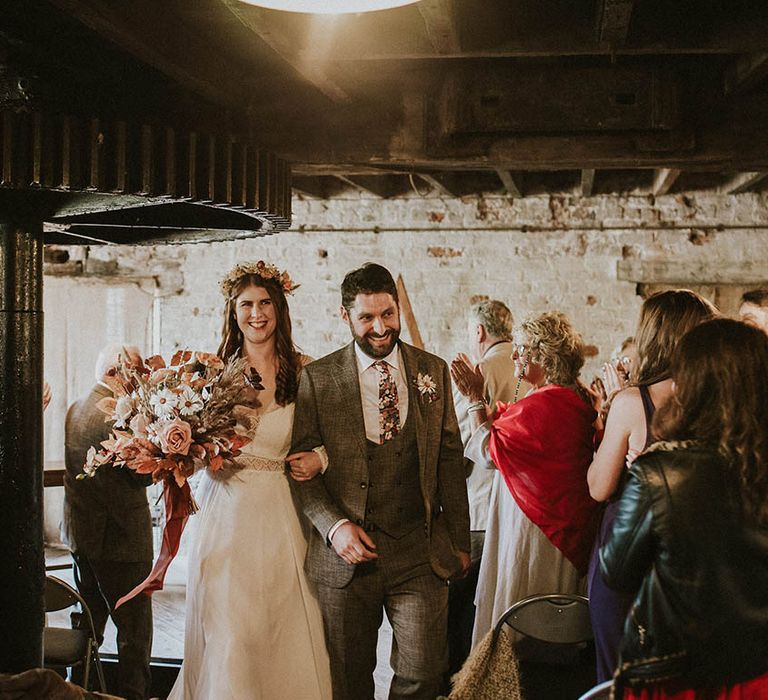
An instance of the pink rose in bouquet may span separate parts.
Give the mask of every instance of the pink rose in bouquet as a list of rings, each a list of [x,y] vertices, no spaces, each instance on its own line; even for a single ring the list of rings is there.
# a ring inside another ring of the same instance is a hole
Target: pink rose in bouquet
[[[190,424],[176,417],[175,419],[162,423],[157,433],[157,437],[160,443],[161,449],[167,454],[172,454],[187,455],[192,442],[192,430]]]

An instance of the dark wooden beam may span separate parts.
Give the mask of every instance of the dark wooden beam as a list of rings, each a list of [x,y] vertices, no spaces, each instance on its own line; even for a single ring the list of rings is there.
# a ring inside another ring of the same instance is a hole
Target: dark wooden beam
[[[340,181],[337,177],[328,175],[320,175],[310,176],[305,175],[292,178],[292,187],[294,191],[300,194],[307,195],[321,199],[328,199],[347,189],[347,183]]]
[[[402,194],[411,190],[411,186],[407,175],[400,175],[383,173],[378,175],[344,175],[342,179],[352,185],[366,192],[385,199],[389,198]]]
[[[688,28],[656,27],[643,33],[633,28],[632,40],[622,45],[610,45],[607,38],[612,35],[618,38],[617,29],[621,29],[620,19],[627,23],[625,31],[631,26],[631,17],[626,18],[627,5],[638,5],[638,11],[642,4],[625,0],[615,0],[619,4],[605,15],[605,41],[599,41],[603,8],[610,0],[595,0],[599,4],[595,19],[590,26],[585,25],[582,31],[575,31],[571,24],[553,18],[545,31],[511,34],[509,39],[494,43],[469,40],[470,29],[465,30],[467,34],[460,51],[441,54],[441,58],[485,59],[590,56],[681,56],[755,54],[768,51],[768,14],[762,9],[729,22],[716,22],[709,32],[694,32]],[[321,60],[335,63],[397,61],[429,61],[435,58],[431,45],[423,48],[413,42],[406,48],[396,42],[374,48],[365,42],[340,40],[335,43],[332,56],[328,56],[322,47],[307,46],[305,56],[309,60]],[[607,23],[612,16],[616,21],[612,26]]]
[[[595,169],[581,169],[580,185],[581,197],[588,197],[592,196],[594,188]]]
[[[458,196],[459,189],[449,175],[443,174],[420,173],[417,175],[431,187],[443,196],[454,198]]]
[[[733,65],[726,74],[725,81],[725,90],[727,94],[730,94],[747,91],[755,87],[768,76],[768,52],[740,56],[735,61]]]
[[[757,171],[740,173],[736,175],[721,187],[722,191],[728,194],[737,194],[745,192],[751,189],[763,181],[768,175],[768,170],[764,171]]]
[[[658,65],[584,65],[577,63],[526,64],[511,72],[505,64],[487,62],[482,71],[459,63],[441,72],[439,89],[436,93],[435,106],[429,113],[430,128],[439,136],[510,133],[587,132],[658,130],[672,130],[682,122],[681,81],[676,73]]]
[[[598,0],[597,14],[598,20],[598,41],[613,48],[623,47],[626,41],[635,0]]]
[[[517,198],[523,197],[520,184],[518,180],[513,175],[509,170],[501,169],[496,169],[496,172],[503,185],[510,197]]]
[[[656,170],[652,187],[652,194],[655,196],[663,195],[667,194],[681,173],[681,169],[667,168]]]
[[[455,139],[419,138],[418,122],[414,122],[408,135],[415,134],[406,148],[393,152],[389,145],[402,137],[402,132],[383,121],[375,143],[363,133],[346,131],[343,139],[335,138],[321,129],[307,131],[306,138],[283,143],[281,154],[292,161],[294,172],[304,175],[343,173],[369,173],[372,168],[432,174],[454,171],[484,171],[495,178],[495,170],[526,171],[641,169],[656,170],[666,168],[695,172],[699,171],[731,173],[768,170],[768,125],[746,112],[743,120],[698,127],[695,133],[688,129],[603,133],[518,134],[514,136],[484,135],[468,135]],[[276,149],[280,144],[275,140],[264,145]]]
[[[461,49],[460,44],[457,24],[455,15],[454,0],[422,0],[416,5],[424,21],[427,34],[436,52],[443,55],[460,53]]]
[[[247,28],[263,41],[306,82],[316,88],[334,103],[346,103],[350,101],[349,95],[325,74],[324,68],[316,62],[306,61],[297,49],[296,42],[290,39],[278,25],[281,12],[263,9],[237,0],[221,0],[224,6]]]
[[[220,50],[204,36],[180,31],[175,17],[158,3],[144,6],[140,12],[130,3],[105,3],[94,0],[51,0],[53,4],[74,17],[101,36],[185,87],[216,103],[242,106],[243,94],[249,81],[243,78],[242,66],[226,62]]]

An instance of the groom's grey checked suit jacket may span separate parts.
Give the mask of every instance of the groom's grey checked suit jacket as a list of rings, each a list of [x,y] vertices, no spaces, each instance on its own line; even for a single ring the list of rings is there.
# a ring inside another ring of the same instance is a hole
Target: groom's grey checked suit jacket
[[[365,522],[369,485],[376,475],[370,474],[354,341],[343,348],[306,366],[302,371],[296,403],[291,451],[309,450],[322,444],[327,449],[329,464],[324,474],[305,482],[291,481],[301,507],[314,526],[310,539],[306,570],[311,579],[330,587],[343,588],[354,575],[355,567],[345,562],[328,544],[327,535],[334,524],[344,518],[361,525]],[[469,551],[469,519],[461,440],[455,415],[447,364],[440,358],[401,342],[400,346],[409,390],[409,421],[414,418],[419,462],[419,480],[425,515],[424,526],[430,543],[429,556],[432,570],[443,579],[458,573],[460,566],[455,550]],[[429,375],[437,385],[433,401],[420,394],[414,384],[418,374]]]

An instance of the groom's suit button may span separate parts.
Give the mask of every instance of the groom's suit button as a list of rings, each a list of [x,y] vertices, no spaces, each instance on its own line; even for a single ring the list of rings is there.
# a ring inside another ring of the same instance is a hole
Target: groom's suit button
[[[363,489],[367,488],[367,484],[365,482],[361,482],[360,487]]]
[[[363,524],[363,520],[361,519],[357,519],[356,523],[360,526],[364,525]]]

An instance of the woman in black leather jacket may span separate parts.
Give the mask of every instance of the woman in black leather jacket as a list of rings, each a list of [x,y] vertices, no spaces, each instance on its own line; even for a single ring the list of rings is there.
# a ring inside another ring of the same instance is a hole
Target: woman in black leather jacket
[[[768,698],[768,337],[758,330],[732,320],[720,319],[707,322],[685,334],[675,354],[671,371],[676,385],[673,399],[654,417],[654,433],[666,441],[655,444],[633,464],[611,537],[600,553],[602,575],[610,586],[622,590],[639,590],[626,621],[616,684],[624,687],[624,698]]]

